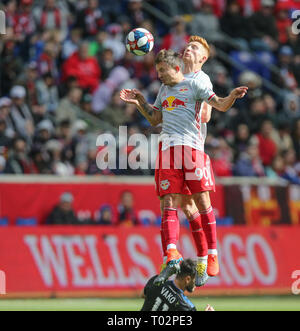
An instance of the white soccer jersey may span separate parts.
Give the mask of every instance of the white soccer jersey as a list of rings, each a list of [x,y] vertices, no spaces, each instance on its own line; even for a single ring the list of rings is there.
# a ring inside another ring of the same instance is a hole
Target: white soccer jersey
[[[164,150],[171,146],[182,145],[186,145],[199,150],[204,151],[204,144],[206,136],[201,135],[201,106],[203,101],[209,102],[214,95],[210,81],[199,79],[193,79],[185,78],[183,81],[171,87],[162,84],[153,107],[158,111],[162,111],[163,120],[162,129],[160,140],[162,143],[162,150]]]
[[[209,76],[204,72],[202,70],[198,70],[200,71],[189,73],[184,75],[186,78],[195,79],[201,80],[202,81],[213,90],[213,86]],[[201,123],[200,126],[200,133],[199,133],[202,140],[205,142],[207,135],[207,123]],[[203,106],[203,102],[201,105],[201,107]],[[201,110],[201,115],[202,113],[202,109]]]

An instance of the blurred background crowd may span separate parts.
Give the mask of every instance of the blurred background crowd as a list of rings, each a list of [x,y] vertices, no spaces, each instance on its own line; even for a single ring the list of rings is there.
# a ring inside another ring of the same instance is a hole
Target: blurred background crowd
[[[123,103],[119,98],[119,89],[136,87],[144,93],[150,103],[154,102],[160,83],[157,79],[154,63],[155,55],[162,48],[171,48],[181,53],[190,35],[200,35],[207,39],[211,46],[211,56],[202,69],[211,77],[216,94],[226,96],[236,85],[248,85],[249,92],[246,98],[239,100],[229,112],[222,114],[214,110],[208,128],[206,151],[211,157],[216,176],[267,176],[273,178],[281,177],[300,185],[300,41],[299,37],[300,27],[292,16],[293,11],[300,10],[300,0],[143,0],[5,0],[0,2],[0,9],[6,12],[6,34],[0,36],[0,174],[110,175],[152,175],[154,170],[99,170],[95,160],[99,149],[95,144],[98,134],[110,132],[117,137],[119,126],[128,126],[128,136],[137,133],[143,133],[150,139],[151,134],[160,132],[160,127],[152,128],[133,106]],[[129,31],[136,27],[143,27],[151,31],[155,39],[154,51],[142,57],[133,56],[125,50],[125,38]],[[119,144],[119,154],[129,154],[132,149],[124,142]]]

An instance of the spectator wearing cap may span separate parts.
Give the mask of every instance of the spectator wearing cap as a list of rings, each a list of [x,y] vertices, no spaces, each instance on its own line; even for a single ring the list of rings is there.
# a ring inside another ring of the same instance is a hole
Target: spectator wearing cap
[[[275,51],[278,47],[278,31],[274,14],[274,0],[261,0],[261,7],[262,8],[249,17],[251,35],[250,36],[251,41],[251,45],[254,50]]]
[[[33,141],[33,145],[38,146],[41,150],[47,142],[53,137],[54,133],[54,127],[51,121],[47,119],[44,120],[37,124],[35,136]]]
[[[46,220],[46,224],[49,225],[76,225],[80,224],[80,222],[77,217],[73,208],[73,204],[74,198],[72,194],[68,192],[64,192],[60,197],[59,203],[56,205],[50,213]]]
[[[87,7],[78,12],[77,16],[75,20],[75,27],[79,29],[83,32],[83,36],[84,38],[93,37],[97,34],[100,29],[104,26],[105,22],[104,14],[100,8],[99,5],[99,1],[95,0],[88,0]]]
[[[89,56],[89,43],[85,42],[82,42],[79,48],[78,52],[76,52],[72,55],[63,63],[62,68],[62,80],[65,81],[69,76],[74,76],[78,79],[78,83],[80,87],[87,90],[91,93],[95,91],[99,85],[101,77],[101,70],[95,57]]]
[[[34,119],[30,109],[26,103],[25,104],[26,91],[24,87],[19,85],[15,85],[10,91],[10,95],[12,102],[11,111],[9,115],[14,129],[17,135],[23,136],[26,140],[30,141],[34,133]]]

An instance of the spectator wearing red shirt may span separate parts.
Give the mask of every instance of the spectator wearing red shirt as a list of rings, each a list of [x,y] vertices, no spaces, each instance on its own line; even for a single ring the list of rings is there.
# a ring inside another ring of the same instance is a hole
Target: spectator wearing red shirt
[[[225,177],[232,176],[232,163],[231,163],[233,156],[231,149],[228,145],[224,139],[213,139],[211,142],[211,161],[214,172],[217,177]]]
[[[62,80],[65,81],[68,77],[73,76],[77,78],[79,86],[84,89],[88,89],[90,92],[94,92],[98,87],[101,76],[101,70],[99,66],[96,58],[88,55],[89,48],[89,44],[87,42],[83,42],[80,46],[78,52],[73,53],[63,64],[62,71]]]
[[[279,40],[281,44],[286,44],[288,41],[288,30],[292,25],[292,21],[289,16],[289,11],[291,7],[289,7],[288,2],[282,2],[277,4],[275,8],[276,18],[276,22],[279,35]]]
[[[262,124],[260,130],[256,135],[251,138],[251,143],[255,143],[258,146],[259,150],[259,154],[261,159],[264,166],[271,166],[273,160],[277,154],[277,147],[275,142],[273,141],[272,136],[272,132],[274,128],[271,120],[266,120],[262,122]]]

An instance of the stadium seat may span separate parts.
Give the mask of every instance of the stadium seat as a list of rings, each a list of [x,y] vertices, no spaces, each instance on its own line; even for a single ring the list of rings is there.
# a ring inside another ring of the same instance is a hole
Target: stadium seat
[[[17,218],[16,223],[17,226],[36,226],[37,224],[37,219],[35,218]]]
[[[0,218],[0,226],[8,226],[8,218],[7,217],[4,217]]]
[[[246,67],[248,70],[253,71],[258,74],[264,78],[268,80],[271,78],[270,70],[266,64],[275,64],[276,62],[274,56],[270,53],[265,51],[257,52],[254,55],[248,52],[242,51],[230,51],[230,56],[233,61]],[[235,68],[233,71],[233,80],[235,84],[239,84],[239,75],[243,72],[239,69]]]
[[[231,217],[224,217],[222,218],[218,218],[216,219],[217,225],[218,226],[232,226],[234,222],[233,218]]]

